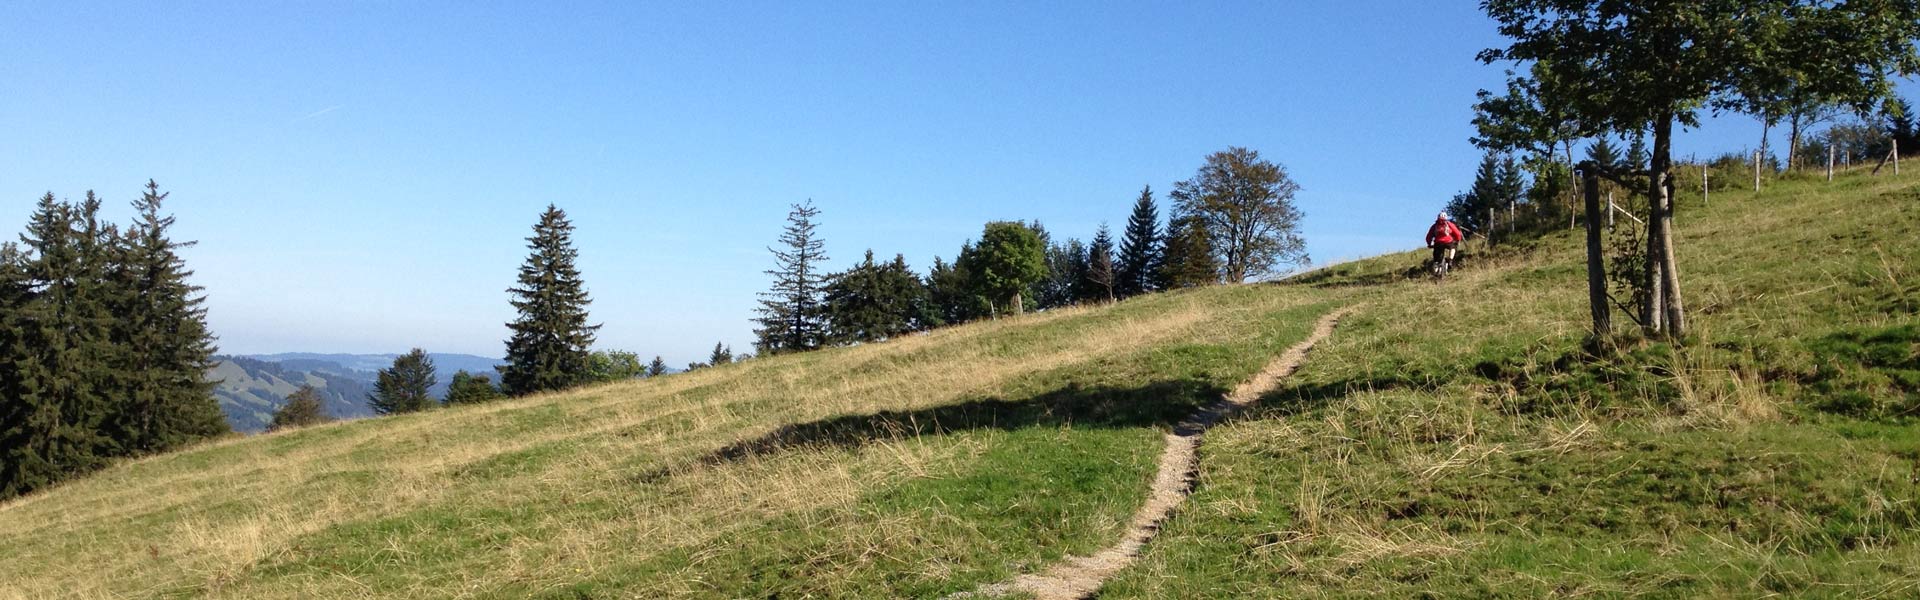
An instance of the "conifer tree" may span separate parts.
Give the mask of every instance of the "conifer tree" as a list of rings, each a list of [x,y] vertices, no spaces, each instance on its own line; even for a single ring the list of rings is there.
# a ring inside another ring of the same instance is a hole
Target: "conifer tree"
[[[1158,211],[1150,186],[1144,188],[1136,202],[1125,229],[1116,263],[1116,293],[1122,297],[1129,297],[1153,291],[1156,271],[1161,258],[1163,241],[1158,220]]]
[[[1198,219],[1183,215],[1175,215],[1171,222],[1160,272],[1160,286],[1171,289],[1193,287],[1215,284],[1220,281],[1220,268],[1208,229]]]
[[[504,398],[505,396],[486,374],[474,374],[459,369],[451,379],[444,401],[445,405],[476,404]]]
[[[1116,271],[1113,258],[1113,244],[1107,227],[1103,222],[1098,229],[1088,252],[1083,301],[1112,302],[1115,298]]]
[[[876,264],[870,249],[862,263],[836,276],[828,286],[826,296],[829,309],[831,337],[837,343],[867,342],[887,339],[915,330],[919,321],[924,321],[928,312],[925,286],[899,256],[888,264]]]
[[[923,331],[939,326],[942,322],[935,307],[932,302],[927,283],[910,268],[903,255],[898,254],[885,269],[883,278],[890,295],[897,299],[906,317],[906,329],[901,332],[916,331]],[[743,356],[737,360],[746,360]]]
[[[213,365],[214,344],[207,325],[201,288],[186,281],[192,275],[175,249],[193,246],[194,242],[175,242],[168,237],[175,218],[161,213],[166,196],[151,179],[142,197],[133,204],[139,216],[122,240],[113,310],[115,314],[113,344],[124,351],[114,353],[117,401],[107,418],[106,431],[126,453],[139,454],[166,451],[196,440],[231,431],[213,393],[215,383],[204,376]]]
[[[550,204],[528,240],[531,252],[519,272],[518,287],[508,289],[519,317],[507,325],[513,333],[506,344],[506,364],[500,367],[502,388],[505,393],[516,396],[567,388],[590,380],[592,364],[590,352],[599,325],[589,325],[588,306],[591,300],[575,263],[578,255],[571,238],[573,228],[564,211]]]
[[[823,295],[827,277],[819,265],[829,259],[824,250],[824,242],[817,237],[815,218],[821,213],[810,201],[793,205],[779,242],[780,249],[768,248],[775,258],[776,268],[765,272],[775,278],[770,290],[761,294],[756,344],[757,351],[762,355],[786,352],[806,351],[820,348],[826,341],[826,310]]]
[[[989,315],[984,299],[975,294],[967,272],[961,269],[957,262],[950,265],[937,256],[926,278],[929,301],[940,324],[960,324]],[[964,244],[958,256],[966,257],[973,253],[971,244]]]
[[[710,355],[708,365],[715,366],[730,364],[734,362],[733,353],[729,347],[720,342],[716,342],[716,344]]]
[[[266,431],[271,432],[320,424],[334,420],[324,409],[321,398],[317,391],[310,385],[304,385],[286,398],[286,402],[275,411]]]
[[[1611,169],[1618,169],[1622,166],[1624,161],[1607,136],[1599,136],[1587,150],[1587,160],[1600,167]]]
[[[380,370],[377,374],[373,392],[368,395],[369,406],[376,414],[385,415],[419,411],[431,408],[435,403],[430,394],[430,389],[436,381],[435,370],[432,361],[422,349],[415,348],[408,353],[397,357],[390,368]]]
[[[656,356],[649,365],[646,373],[648,377],[655,377],[667,374],[668,368],[662,357]]]
[[[79,207],[56,201],[51,192],[41,198],[21,240],[30,256],[20,265],[31,292],[20,309],[9,315],[16,325],[5,362],[11,393],[0,401],[6,403],[0,429],[0,498],[49,486],[66,476],[95,469],[119,451],[100,426],[111,409],[107,396],[113,350],[108,337],[112,319],[106,287],[109,281],[97,213],[99,202],[91,192]]]

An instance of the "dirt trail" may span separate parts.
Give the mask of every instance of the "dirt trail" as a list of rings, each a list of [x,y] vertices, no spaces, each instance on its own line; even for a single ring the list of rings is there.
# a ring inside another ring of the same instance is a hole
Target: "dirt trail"
[[[1290,348],[1251,379],[1241,384],[1227,396],[1201,409],[1177,425],[1168,435],[1147,500],[1135,514],[1121,540],[1091,556],[1070,557],[1039,574],[1022,575],[1009,582],[988,585],[974,591],[952,595],[950,599],[999,597],[1020,593],[1030,594],[1042,600],[1077,600],[1092,597],[1108,578],[1132,563],[1176,507],[1190,494],[1197,469],[1197,452],[1203,433],[1220,420],[1251,404],[1275,388],[1301,365],[1310,349],[1332,333],[1339,320],[1352,311],[1353,307],[1345,307],[1321,317],[1310,337]]]

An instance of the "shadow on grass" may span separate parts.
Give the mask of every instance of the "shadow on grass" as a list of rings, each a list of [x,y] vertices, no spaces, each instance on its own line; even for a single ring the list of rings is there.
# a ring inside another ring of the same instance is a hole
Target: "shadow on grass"
[[[886,411],[865,415],[849,415],[782,427],[758,438],[737,442],[704,455],[690,463],[651,470],[634,477],[640,483],[659,481],[687,469],[718,466],[747,459],[801,449],[824,448],[859,448],[876,442],[984,429],[1014,430],[1032,427],[1080,427],[1103,428],[1175,427],[1202,407],[1219,400],[1227,390],[1205,381],[1185,379],[1128,387],[1074,385],[1026,399],[989,398],[911,411]]]

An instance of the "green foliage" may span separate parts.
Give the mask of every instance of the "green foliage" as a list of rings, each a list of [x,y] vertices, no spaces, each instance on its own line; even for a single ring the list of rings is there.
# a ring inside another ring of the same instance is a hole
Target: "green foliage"
[[[643,364],[637,353],[617,350],[601,350],[590,353],[590,368],[588,380],[592,382],[606,382],[621,381],[645,376],[647,366]]]
[[[1220,269],[1211,235],[1206,227],[1199,219],[1186,215],[1176,214],[1170,224],[1168,237],[1158,276],[1158,283],[1162,288],[1173,289],[1211,285],[1220,282]]]
[[[1086,268],[1076,295],[1082,302],[1107,302],[1115,299],[1116,271],[1113,257],[1114,249],[1113,243],[1106,225],[1102,223],[1088,249]]]
[[[590,351],[599,325],[588,325],[588,306],[591,300],[576,265],[578,252],[573,246],[571,236],[574,228],[564,211],[550,204],[534,228],[534,235],[528,239],[530,254],[519,270],[518,287],[509,289],[518,317],[507,326],[513,331],[506,345],[506,364],[500,368],[502,389],[507,394],[517,396],[562,389],[583,383],[590,379],[592,366]]]
[[[329,422],[335,419],[325,412],[320,395],[312,386],[303,386],[286,398],[286,402],[273,413],[271,422],[267,428],[269,432],[310,426]]]
[[[1143,188],[1133,208],[1124,231],[1116,264],[1116,293],[1121,297],[1132,297],[1158,289],[1156,273],[1163,258],[1163,242],[1159,222],[1158,210],[1150,186]]]
[[[646,377],[655,377],[667,374],[668,368],[662,357],[656,356],[648,365],[646,373]]]
[[[450,382],[444,401],[445,405],[477,404],[504,398],[505,396],[486,374],[473,374],[461,369],[455,373]]]
[[[973,249],[971,242],[962,246],[955,263],[949,264],[936,256],[926,279],[930,301],[934,310],[935,325],[944,324],[958,324],[991,316],[991,304],[975,293],[971,275],[962,268],[962,264],[972,262]]]
[[[51,192],[40,199],[19,244],[0,247],[0,360],[0,498],[33,491],[100,466],[112,458],[160,452],[229,431],[205,378],[213,350],[198,289],[185,281],[190,274],[174,250],[190,244],[168,238],[173,219],[160,213],[165,195],[150,181],[144,195],[134,203],[138,220],[125,233],[98,218],[102,201],[90,191],[79,204],[56,201]]]
[[[973,294],[988,301],[990,307],[1003,308],[1010,314],[1018,314],[1024,311],[1024,297],[1032,284],[1048,275],[1044,248],[1036,232],[1029,226],[1020,222],[998,221],[985,224],[981,239],[968,252],[964,249],[955,267],[964,272]]]
[[[734,357],[730,348],[719,342],[717,342],[711,353],[707,364],[710,366],[716,366],[730,364],[734,362]]]
[[[1305,215],[1294,205],[1294,197],[1301,187],[1290,178],[1284,167],[1261,158],[1257,151],[1239,147],[1210,154],[1192,178],[1176,183],[1170,196],[1180,214],[1193,220],[1206,230],[1226,282],[1240,283],[1254,276],[1269,274],[1280,264],[1307,264],[1309,260],[1300,231],[1300,221]]]
[[[432,361],[422,349],[414,348],[408,353],[397,357],[389,368],[383,369],[377,373],[373,392],[369,394],[368,403],[373,412],[380,415],[397,414],[427,410],[436,404],[429,392],[436,380],[435,369]]]
[[[862,263],[834,276],[826,288],[825,297],[828,308],[830,339],[837,343],[867,342],[887,339],[926,327],[931,318],[930,301],[926,287],[900,256],[885,264],[876,264],[870,249]]]
[[[1046,260],[1048,275],[1038,284],[1034,294],[1038,309],[1048,309],[1073,305],[1079,300],[1077,296],[1081,282],[1085,280],[1088,267],[1088,254],[1086,245],[1079,240],[1070,238],[1064,243],[1053,243],[1048,246]]]
[[[1520,201],[1525,192],[1523,179],[1516,161],[1509,155],[1496,152],[1486,152],[1478,168],[1471,187],[1468,191],[1458,195],[1448,204],[1446,211],[1458,225],[1473,235],[1490,236],[1497,234],[1495,227],[1498,223],[1504,228],[1504,220],[1509,208]]]
[[[778,242],[780,249],[771,249],[777,266],[765,273],[775,278],[771,288],[761,294],[756,347],[761,354],[815,350],[826,344],[828,335],[827,310],[824,294],[829,277],[819,266],[829,259],[824,250],[824,241],[817,237],[815,219],[821,212],[809,201],[793,206]]]

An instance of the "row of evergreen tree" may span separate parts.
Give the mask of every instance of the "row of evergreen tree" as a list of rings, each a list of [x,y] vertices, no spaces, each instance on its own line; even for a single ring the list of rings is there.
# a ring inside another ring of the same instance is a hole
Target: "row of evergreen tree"
[[[1111,302],[1156,291],[1246,280],[1284,264],[1304,264],[1307,260],[1298,224],[1303,215],[1292,202],[1298,188],[1283,168],[1242,147],[1211,154],[1193,178],[1174,185],[1172,211],[1164,225],[1151,186],[1141,189],[1117,245],[1104,223],[1088,243],[1072,237],[1058,242],[1040,222],[999,221],[986,223],[979,238],[963,244],[952,263],[936,256],[925,277],[914,272],[901,255],[880,263],[869,249],[862,261],[842,272],[826,272],[821,266],[830,259],[817,232],[820,210],[809,201],[793,206],[784,229],[773,249],[772,286],[760,295],[755,346],[763,354],[813,350],[828,346],[883,340],[918,331],[1035,309],[1043,310],[1086,303]]]
[[[214,339],[207,328],[200,289],[187,282],[189,274],[177,250],[191,244],[170,239],[174,218],[162,212],[166,195],[151,181],[134,205],[136,220],[125,229],[101,219],[102,200],[90,191],[80,203],[58,201],[50,192],[39,201],[19,242],[0,244],[0,498],[27,493],[99,467],[113,459],[161,452],[230,431],[205,375],[213,361]]]

